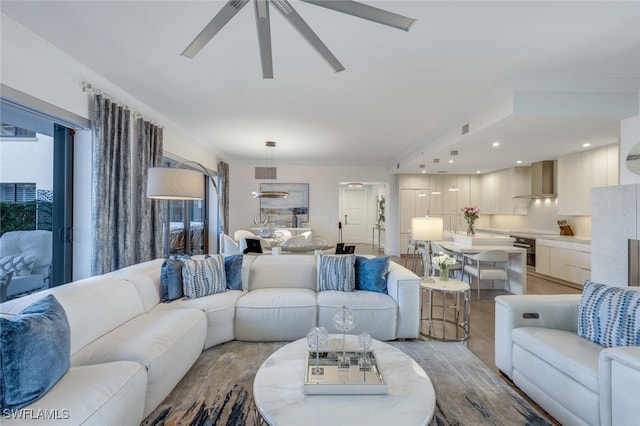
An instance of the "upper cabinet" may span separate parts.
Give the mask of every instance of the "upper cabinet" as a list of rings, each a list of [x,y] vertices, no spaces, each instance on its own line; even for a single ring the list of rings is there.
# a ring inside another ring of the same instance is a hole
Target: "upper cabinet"
[[[591,215],[591,189],[595,187],[618,185],[618,144],[604,147],[567,156],[558,159],[557,190],[558,196],[558,215],[565,215],[586,216]]]
[[[530,193],[530,174],[529,167],[515,167],[494,172],[484,174],[479,177],[479,194],[472,196],[475,200],[481,212],[488,214],[512,214],[522,215],[527,214],[528,199],[514,199],[513,196]]]

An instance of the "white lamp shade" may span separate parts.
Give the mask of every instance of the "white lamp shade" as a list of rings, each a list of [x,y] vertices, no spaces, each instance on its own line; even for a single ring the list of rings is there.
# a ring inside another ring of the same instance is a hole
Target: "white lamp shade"
[[[195,200],[204,199],[205,195],[205,181],[203,173],[193,170],[188,169],[155,167],[157,168],[148,168],[147,197],[157,199],[180,200]]]
[[[411,235],[414,240],[423,241],[437,241],[443,239],[443,219],[434,217],[414,217],[412,220]]]

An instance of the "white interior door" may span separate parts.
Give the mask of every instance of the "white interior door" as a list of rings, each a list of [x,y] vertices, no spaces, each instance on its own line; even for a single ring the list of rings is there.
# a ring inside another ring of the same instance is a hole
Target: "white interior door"
[[[357,243],[364,244],[368,242],[368,233],[367,222],[368,214],[367,191],[365,187],[362,188],[343,188],[343,198],[341,218],[343,234],[343,241],[347,243]]]

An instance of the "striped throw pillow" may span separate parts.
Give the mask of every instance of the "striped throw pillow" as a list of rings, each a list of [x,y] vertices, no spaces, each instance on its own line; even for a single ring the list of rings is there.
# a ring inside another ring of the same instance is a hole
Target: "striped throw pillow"
[[[183,290],[185,298],[190,299],[197,298],[226,291],[226,279],[225,274],[224,259],[222,255],[213,255],[201,260],[191,259],[186,259],[182,260],[184,265],[182,269],[183,281]]]
[[[336,290],[339,291],[353,291],[355,288],[355,270],[354,265],[356,256],[354,254],[346,255],[326,255],[320,254],[317,259],[318,291]]]
[[[582,298],[579,306],[578,325],[578,335],[606,347],[623,346],[635,346],[640,345],[640,289],[636,290],[618,287],[612,287],[592,282],[587,280],[584,286]]]

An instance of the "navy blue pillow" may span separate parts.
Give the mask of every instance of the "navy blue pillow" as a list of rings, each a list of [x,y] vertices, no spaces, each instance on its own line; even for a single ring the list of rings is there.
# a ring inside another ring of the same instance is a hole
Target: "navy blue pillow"
[[[242,273],[243,255],[239,254],[225,257],[224,261],[226,280],[226,285],[227,289],[234,290],[242,290]]]
[[[161,268],[160,287],[160,298],[162,302],[168,302],[183,297],[183,280],[182,275],[183,261],[173,258],[165,260]]]
[[[390,260],[388,256],[382,257],[378,257],[369,259],[361,256],[356,256],[355,267],[355,288],[358,290],[363,290],[383,293],[387,295],[387,274]]]
[[[30,404],[39,399],[51,389],[68,370],[70,366],[70,327],[64,309],[53,295],[48,295],[27,307],[11,319],[0,318],[0,410],[17,410]]]

